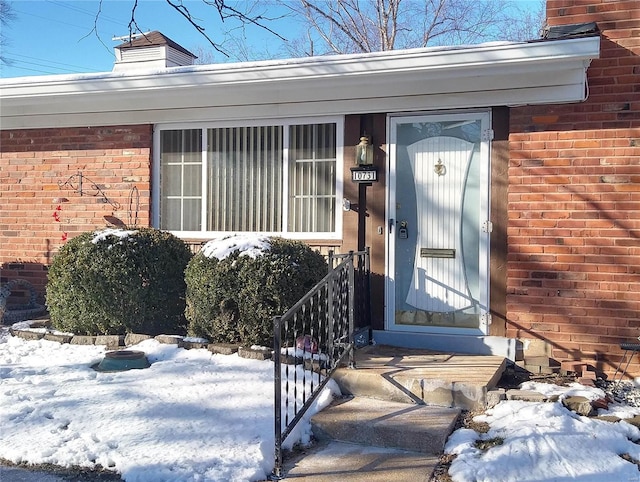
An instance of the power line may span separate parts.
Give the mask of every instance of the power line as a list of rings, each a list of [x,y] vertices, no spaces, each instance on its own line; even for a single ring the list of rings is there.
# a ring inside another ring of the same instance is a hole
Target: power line
[[[13,8],[13,10],[17,13],[52,22],[77,28],[86,31],[84,32],[93,30],[93,25],[88,26],[86,25],[82,26],[60,20],[56,18],[46,17],[22,10]],[[63,4],[58,2],[48,1],[56,7],[64,7],[82,14],[91,16],[95,19],[97,12],[93,13],[75,6]],[[99,19],[103,19],[116,25],[121,28],[128,28],[128,24],[126,22],[118,21],[100,12]]]
[[[98,15],[98,11],[90,11],[73,4],[67,4],[57,1],[51,0],[47,0],[47,2],[60,7],[66,8],[91,17],[96,18]],[[100,11],[99,18],[115,24],[121,27],[128,25],[122,21],[106,15]]]
[[[12,69],[45,74],[75,73],[98,72],[104,70],[77,65],[20,54],[9,48],[6,53],[6,57],[10,64],[3,66],[5,71]],[[82,30],[86,33],[92,31],[91,25],[85,25],[81,26],[74,21],[83,21],[79,14],[95,16],[82,8],[66,5],[62,3],[50,1],[54,8],[72,22],[61,20],[58,15],[50,15],[49,17],[21,9],[13,9],[16,13],[31,18],[35,18],[44,20],[49,24],[56,24],[70,27]],[[59,7],[65,7],[70,9],[76,11],[76,15],[62,11],[61,12]],[[123,23],[116,22],[110,17],[104,16],[105,20],[121,25]],[[105,45],[106,49],[113,58],[113,52]]]
[[[54,69],[65,70],[69,72],[84,72],[88,71],[99,72],[99,70],[81,66],[82,65],[67,64],[63,62],[56,62],[55,60],[43,59],[26,55],[10,54],[11,56],[6,58],[8,61],[26,64],[37,65]],[[40,62],[31,62],[21,59],[27,59],[36,60]],[[64,68],[66,67],[72,67],[72,69]],[[59,65],[63,67],[58,67]],[[38,63],[43,62],[45,63]]]
[[[36,72],[46,74],[56,74],[60,72],[43,71],[45,70],[28,68],[26,67],[14,66],[10,66],[15,69],[28,71],[32,72]]]
[[[82,66],[71,64],[56,61],[48,59],[44,59],[25,55],[19,54],[10,54],[11,56],[20,58],[25,59],[29,59],[44,62],[51,64],[56,64],[58,65],[80,69],[96,71],[97,72],[98,70]],[[15,61],[22,62],[22,60],[16,59],[12,59]],[[28,63],[27,60],[23,62]]]
[[[65,71],[71,73],[82,73],[77,70],[68,69],[63,67],[58,67],[54,65],[49,65],[45,63],[31,62],[17,59],[9,57],[5,57],[8,62],[16,62],[20,64],[24,64],[37,66],[52,69],[56,69],[59,71]],[[22,68],[21,66],[16,68]],[[13,67],[15,65],[10,65]],[[48,73],[53,73],[52,71]],[[49,61],[44,61],[47,62]]]
[[[45,20],[48,22],[53,22],[58,23],[64,25],[70,26],[81,29],[86,31],[88,27],[84,26],[81,26],[66,22],[56,19],[42,16],[28,12],[23,11],[18,9],[14,9],[15,12],[18,13],[26,15]]]

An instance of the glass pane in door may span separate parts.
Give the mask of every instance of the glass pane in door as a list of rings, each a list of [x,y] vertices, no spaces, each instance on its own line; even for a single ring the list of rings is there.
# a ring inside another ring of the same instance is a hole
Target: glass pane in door
[[[395,325],[406,325],[466,328],[478,328],[481,311],[481,251],[480,247],[482,227],[486,214],[481,213],[481,196],[486,195],[486,188],[481,186],[481,119],[453,120],[430,122],[417,120],[397,124],[396,156],[395,289]]]

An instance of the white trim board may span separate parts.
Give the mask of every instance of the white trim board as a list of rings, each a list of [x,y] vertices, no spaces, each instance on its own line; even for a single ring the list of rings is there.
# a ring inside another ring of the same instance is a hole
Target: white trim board
[[[496,43],[450,48],[427,48],[353,55],[342,55],[273,61],[166,68],[127,72],[11,78],[0,80],[0,128],[5,129],[145,124],[327,115],[341,115],[351,113],[390,112],[512,105],[578,102],[586,98],[586,70],[591,60],[599,56],[600,37],[593,37],[522,43]]]

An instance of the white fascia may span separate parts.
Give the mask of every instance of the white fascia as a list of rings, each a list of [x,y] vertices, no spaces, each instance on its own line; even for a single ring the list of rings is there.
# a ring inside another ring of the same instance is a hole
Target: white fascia
[[[591,60],[599,56],[600,37],[593,37],[524,43],[497,43],[455,48],[433,48],[258,62],[167,68],[126,72],[14,78],[0,80],[0,125],[1,129],[52,127],[93,126],[244,119],[437,109],[573,102],[583,101],[585,97],[586,70]]]

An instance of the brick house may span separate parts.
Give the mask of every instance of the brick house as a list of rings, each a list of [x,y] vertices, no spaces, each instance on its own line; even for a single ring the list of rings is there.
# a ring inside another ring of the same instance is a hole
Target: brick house
[[[581,25],[576,29],[552,29],[550,37],[537,41],[209,66],[190,66],[190,53],[160,34],[120,46],[113,73],[0,80],[0,257],[2,281],[24,277],[44,291],[47,266],[65,238],[112,223],[162,228],[194,242],[229,232],[261,232],[301,239],[315,246],[345,250],[371,246],[373,279],[373,337],[380,343],[474,353],[490,353],[527,360],[549,357],[559,362],[579,361],[605,372],[614,371],[622,354],[618,344],[638,337],[640,277],[640,101],[640,8],[635,1],[548,1],[549,26]],[[356,158],[362,136],[373,146],[370,157]],[[640,364],[635,359],[628,374],[640,375]]]

